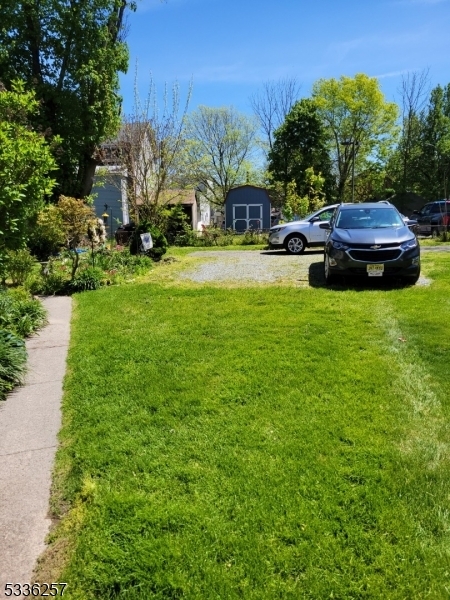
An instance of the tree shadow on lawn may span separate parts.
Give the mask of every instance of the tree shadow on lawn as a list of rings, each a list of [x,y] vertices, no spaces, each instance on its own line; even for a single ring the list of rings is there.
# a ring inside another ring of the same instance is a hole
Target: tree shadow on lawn
[[[372,290],[392,290],[411,286],[411,284],[405,283],[399,278],[368,278],[364,279],[360,278],[344,277],[339,281],[330,285],[326,285],[324,274],[324,261],[313,262],[309,267],[309,286],[316,288],[326,288],[338,291],[344,291],[351,290],[355,291]]]

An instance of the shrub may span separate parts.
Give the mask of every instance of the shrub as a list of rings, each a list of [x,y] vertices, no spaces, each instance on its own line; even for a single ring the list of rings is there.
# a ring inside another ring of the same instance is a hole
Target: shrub
[[[150,233],[153,241],[153,248],[147,251],[141,253],[157,261],[161,259],[161,258],[167,251],[168,244],[166,239],[159,229],[151,225],[147,221],[142,221],[133,233],[130,242],[130,254],[137,255],[140,251],[142,242],[141,241],[140,235],[144,233]]]
[[[64,295],[68,293],[68,288],[69,282],[66,275],[62,272],[56,271],[52,271],[46,275],[38,274],[31,276],[26,280],[25,285],[31,294],[36,295],[50,296],[55,295]]]
[[[95,267],[87,267],[78,273],[75,278],[71,281],[69,285],[72,292],[78,292],[91,290],[95,290],[101,287],[104,278],[104,274],[101,268]]]
[[[0,328],[8,330],[13,333],[25,337],[31,334],[45,323],[45,310],[39,300],[31,299],[27,293],[22,290],[18,293],[14,294],[3,289],[0,293]]]
[[[33,256],[32,257],[28,248],[24,248],[16,251],[8,251],[7,255],[6,272],[14,285],[23,285],[23,284],[27,277],[32,271],[36,261]]]
[[[268,243],[268,234],[264,234],[260,232],[251,229],[245,231],[244,235],[241,241],[241,245],[258,245]]]
[[[144,269],[148,270],[152,267],[153,261],[148,256],[136,254],[136,255],[131,254],[129,248],[125,248],[122,250],[113,250],[103,249],[95,253],[97,266],[107,272],[114,270],[120,271],[124,274],[134,274],[136,269],[140,270]]]
[[[222,231],[220,236],[217,238],[216,243],[219,246],[226,246],[233,245],[235,238],[236,240],[236,235],[232,230],[228,229]]]
[[[62,216],[58,207],[54,205],[49,205],[40,211],[36,223],[33,228],[28,245],[32,253],[41,261],[45,261],[51,256],[57,253],[65,243],[64,228]]]
[[[190,229],[177,233],[174,237],[172,243],[176,246],[186,247],[187,246],[196,246],[200,245],[199,240],[201,239],[196,232]]]
[[[25,370],[26,361],[27,355],[24,341],[22,339],[10,332],[5,330],[0,330],[0,400],[3,400],[8,392],[12,390],[15,386],[21,383]]]
[[[193,232],[188,223],[188,218],[181,204],[177,204],[170,209],[167,219],[167,224],[165,230],[166,237],[169,244],[178,245],[189,245],[187,244],[181,243],[185,238],[189,238],[189,234]]]
[[[202,238],[204,246],[211,246],[216,245],[219,238],[223,236],[223,230],[213,227],[205,227],[202,234]]]

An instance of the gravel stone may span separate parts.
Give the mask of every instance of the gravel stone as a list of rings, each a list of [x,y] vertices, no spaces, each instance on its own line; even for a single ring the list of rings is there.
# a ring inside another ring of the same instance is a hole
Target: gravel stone
[[[299,256],[290,255],[282,251],[211,251],[193,252],[188,256],[208,259],[192,269],[180,273],[181,278],[200,283],[220,282],[259,283],[279,283],[284,282],[307,287],[311,282],[311,277],[315,280],[321,277],[323,269],[323,250],[306,252]]]
[[[323,268],[323,250],[318,250],[310,250],[299,256],[290,255],[282,251],[199,251],[190,253],[188,256],[208,260],[203,260],[197,265],[180,273],[179,278],[199,283],[253,284],[257,283],[274,284],[285,284],[303,287],[325,287]],[[417,284],[419,286],[430,286],[431,279],[421,276]],[[384,283],[380,281],[373,281],[374,286]]]

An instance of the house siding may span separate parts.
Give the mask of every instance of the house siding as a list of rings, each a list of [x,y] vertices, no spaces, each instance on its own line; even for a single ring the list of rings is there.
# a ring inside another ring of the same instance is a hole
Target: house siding
[[[109,205],[107,211],[109,216],[107,224],[107,228],[108,238],[112,237],[120,224],[129,222],[127,203],[122,201],[122,197],[124,192],[123,185],[123,177],[118,174],[108,176],[108,182],[103,185],[96,185],[96,182],[102,181],[100,177],[95,178],[92,193],[94,196],[94,202],[93,207],[98,218],[102,218],[102,215],[105,211],[105,204]]]

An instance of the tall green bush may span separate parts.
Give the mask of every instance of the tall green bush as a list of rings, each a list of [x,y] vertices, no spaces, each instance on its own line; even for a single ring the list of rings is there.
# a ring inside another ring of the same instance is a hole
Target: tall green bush
[[[36,261],[33,256],[32,257],[28,248],[24,248],[16,251],[7,251],[6,274],[11,280],[14,285],[23,285],[23,284],[28,276],[32,271]]]
[[[95,290],[101,287],[104,276],[103,272],[100,268],[96,267],[87,267],[87,268],[80,270],[73,280],[70,283],[69,287],[71,291],[76,292],[86,291],[91,290]]]
[[[45,196],[51,192],[54,182],[48,174],[55,169],[55,163],[50,148],[42,134],[32,129],[29,122],[38,109],[40,103],[36,100],[34,92],[26,92],[23,84],[17,81],[12,87],[12,91],[7,91],[0,83],[0,273],[5,263],[6,251],[23,247],[29,233],[29,224],[36,216],[43,203]]]
[[[62,215],[58,206],[51,204],[44,207],[39,213],[31,233],[28,245],[32,253],[41,261],[46,261],[51,256],[57,253],[65,244],[64,225]]]
[[[170,245],[189,245],[181,243],[184,239],[189,239],[192,229],[189,225],[187,216],[181,204],[176,204],[170,211],[167,219],[167,223],[165,233],[167,240]]]
[[[163,255],[167,252],[168,245],[166,237],[161,232],[159,229],[151,225],[146,221],[142,221],[136,228],[130,240],[130,253],[134,255],[142,253],[156,261],[160,260]],[[153,241],[153,248],[147,251],[141,251],[141,247],[142,243],[140,235],[144,233],[150,233]]]

